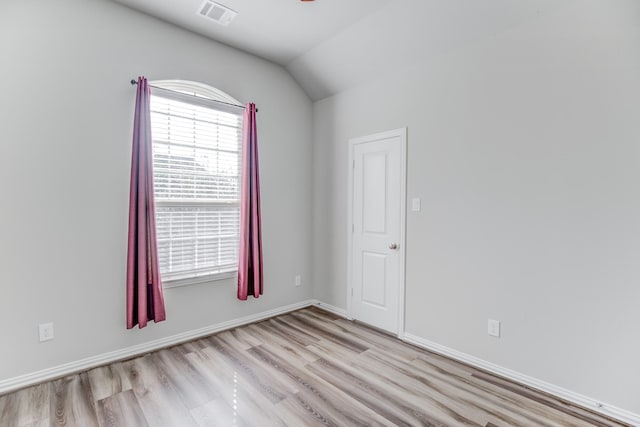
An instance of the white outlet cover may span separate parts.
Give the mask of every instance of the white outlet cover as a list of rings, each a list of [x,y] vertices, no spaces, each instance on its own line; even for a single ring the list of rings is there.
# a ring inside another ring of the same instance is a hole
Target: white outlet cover
[[[500,337],[500,321],[492,319],[488,319],[488,335],[496,337]]]
[[[54,337],[53,324],[54,323],[50,322],[48,323],[40,324],[39,327],[39,339],[41,342],[44,341],[52,340]]]
[[[301,284],[301,276],[297,275],[296,277],[295,275],[295,286],[300,286]]]
[[[420,198],[413,198],[412,201],[412,211],[420,211],[421,209],[421,202]]]

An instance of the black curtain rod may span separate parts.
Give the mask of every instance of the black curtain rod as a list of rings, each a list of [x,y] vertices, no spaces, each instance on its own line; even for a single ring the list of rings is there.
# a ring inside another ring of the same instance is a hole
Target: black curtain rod
[[[244,109],[246,108],[245,106],[237,104],[229,103],[217,100],[212,100],[210,101],[227,105]],[[172,90],[159,87],[152,85],[148,86],[172,92],[180,93],[184,96],[184,93]],[[130,81],[131,85],[136,85],[139,83],[135,80],[133,79]],[[258,110],[256,107],[256,112],[258,112]]]

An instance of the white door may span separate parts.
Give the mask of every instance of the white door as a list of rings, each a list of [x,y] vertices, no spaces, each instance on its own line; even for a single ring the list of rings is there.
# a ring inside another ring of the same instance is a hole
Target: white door
[[[404,227],[405,205],[405,166],[406,129],[397,130],[355,139],[350,141],[351,172],[350,213],[351,232],[349,265],[350,275],[350,315],[355,319],[399,335],[403,329],[404,301]]]

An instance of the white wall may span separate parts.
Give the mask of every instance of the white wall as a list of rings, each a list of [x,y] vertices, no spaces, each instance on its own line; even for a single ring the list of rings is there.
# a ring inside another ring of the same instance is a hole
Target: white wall
[[[311,297],[310,238],[312,105],[306,95],[281,67],[199,37],[109,1],[85,0],[30,1],[4,0],[0,3],[0,182],[2,205],[0,214],[0,381],[35,371],[305,300]],[[168,320],[141,330],[125,330],[125,272],[129,173],[135,88],[128,81],[142,74],[152,80],[177,78],[206,82],[245,102],[252,101],[258,105],[264,228],[265,293],[259,300],[237,301],[233,280],[165,290]],[[36,325],[46,321],[55,322],[55,340],[39,344]],[[303,286],[294,288],[294,274],[302,274]]]
[[[640,371],[640,98],[640,9],[636,1],[578,1],[545,17],[476,42],[430,62],[397,67],[396,71],[314,104],[314,278],[316,298],[346,309],[347,146],[348,139],[408,125],[408,198],[421,197],[423,212],[407,212],[406,332],[635,413],[640,413],[640,395],[636,389]],[[504,334],[499,340],[487,336],[487,318],[501,319]]]

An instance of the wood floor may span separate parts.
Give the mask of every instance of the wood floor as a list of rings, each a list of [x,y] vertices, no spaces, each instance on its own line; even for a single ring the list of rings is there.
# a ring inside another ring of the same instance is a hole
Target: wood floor
[[[480,371],[419,349],[357,323],[351,322],[315,308],[309,308],[126,361],[95,369],[22,390],[0,397],[0,426],[20,427],[69,426],[159,426],[182,427],[196,426],[255,427],[284,426],[474,426],[491,427],[516,426],[620,426],[615,422]]]

